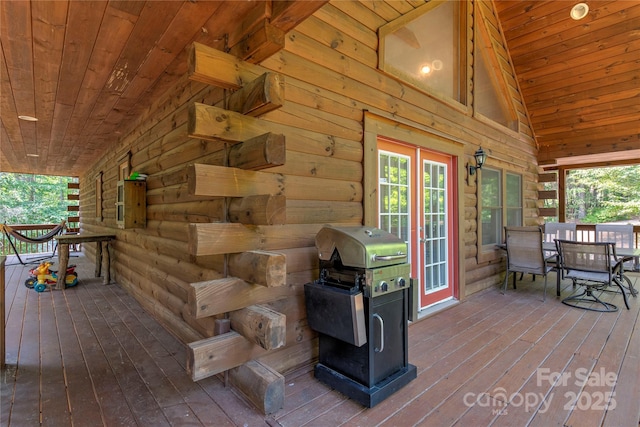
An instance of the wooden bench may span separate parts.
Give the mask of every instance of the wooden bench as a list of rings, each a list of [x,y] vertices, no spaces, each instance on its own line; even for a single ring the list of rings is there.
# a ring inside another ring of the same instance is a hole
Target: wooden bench
[[[58,243],[59,258],[58,277],[56,289],[65,289],[66,283],[66,271],[68,266],[69,256],[69,245],[93,242],[97,242],[96,255],[95,277],[101,277],[103,256],[104,253],[105,271],[103,281],[104,285],[110,283],[110,260],[112,257],[112,252],[111,241],[116,239],[115,234],[96,234],[83,233],[79,234],[60,235],[55,237]],[[103,251],[103,244],[106,245],[106,251]]]

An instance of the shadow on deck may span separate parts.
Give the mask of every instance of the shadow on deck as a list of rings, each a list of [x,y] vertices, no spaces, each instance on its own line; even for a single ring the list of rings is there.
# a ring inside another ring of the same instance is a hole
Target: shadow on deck
[[[2,373],[1,425],[6,426],[56,425],[157,426],[380,426],[486,426],[555,425],[578,426],[637,426],[640,420],[640,333],[639,326],[640,300],[629,298],[631,310],[626,310],[619,294],[607,293],[605,297],[622,308],[616,313],[598,313],[567,307],[555,297],[555,275],[550,275],[547,302],[542,302],[542,281],[531,282],[530,275],[503,296],[497,288],[486,290],[447,310],[410,326],[409,361],[418,367],[418,378],[374,408],[366,409],[313,379],[312,365],[286,374],[284,409],[264,417],[232,389],[225,387],[220,376],[193,383],[185,371],[186,349],[137,304],[118,284],[104,285],[93,274],[93,265],[82,256],[70,260],[78,265],[80,285],[66,290],[37,293],[22,286],[31,267],[16,265],[7,267],[6,305],[7,319],[7,367]],[[563,297],[574,291],[567,280],[563,284]],[[631,279],[640,287],[639,274],[633,274]]]

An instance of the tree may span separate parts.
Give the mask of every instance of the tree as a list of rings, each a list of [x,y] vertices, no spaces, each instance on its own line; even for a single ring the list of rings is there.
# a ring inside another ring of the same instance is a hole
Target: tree
[[[640,218],[640,165],[632,166],[571,170],[567,176],[566,189],[566,215],[568,220],[574,220],[587,223],[597,223],[629,220]]]
[[[73,181],[73,177],[46,176],[42,175],[0,173],[0,222],[10,224],[29,224],[58,223],[67,218],[68,214],[67,209],[68,203],[67,199],[68,183]]]

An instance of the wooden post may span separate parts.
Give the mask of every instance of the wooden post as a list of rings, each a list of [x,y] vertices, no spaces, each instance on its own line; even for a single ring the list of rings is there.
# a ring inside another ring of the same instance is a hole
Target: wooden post
[[[110,240],[103,243],[106,245],[106,251],[103,251],[104,256],[104,260],[105,266],[104,271],[103,284],[109,284],[111,281],[111,263],[113,252],[112,244]],[[97,242],[97,244],[100,248],[102,246],[103,242]]]
[[[99,277],[101,276],[102,266],[102,255],[103,253],[102,242],[96,242],[95,264],[95,277]]]
[[[57,281],[56,285],[56,289],[64,290],[66,286],[66,271],[68,266],[69,256],[69,244],[58,242],[59,259],[59,263],[58,268],[59,268]]]
[[[5,359],[6,355],[5,344],[5,266],[6,256],[0,256],[0,369],[5,369]]]
[[[564,168],[560,167],[558,171],[558,222],[566,222],[566,180],[568,171]]]

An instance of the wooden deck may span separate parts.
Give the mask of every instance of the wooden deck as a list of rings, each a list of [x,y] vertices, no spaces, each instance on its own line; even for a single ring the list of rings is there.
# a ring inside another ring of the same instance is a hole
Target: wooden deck
[[[82,257],[70,259],[79,266],[80,285],[72,288],[39,294],[22,286],[29,270],[17,264],[7,268],[7,369],[2,372],[1,422],[3,426],[257,426],[442,426],[449,425],[472,426],[638,426],[640,419],[640,300],[630,297],[631,310],[624,309],[621,295],[606,296],[623,308],[616,313],[598,313],[567,307],[554,297],[555,275],[551,273],[547,301],[542,303],[542,280],[532,284],[530,276],[504,296],[496,289],[487,290],[456,306],[410,326],[410,362],[418,367],[418,378],[374,408],[368,410],[314,380],[311,365],[286,375],[286,401],[283,409],[265,417],[216,377],[193,383],[185,372],[186,348],[160,326],[119,285],[102,285],[101,279],[93,278],[93,265]],[[562,295],[568,295],[573,289],[566,282]],[[639,275],[631,277],[640,286]]]

